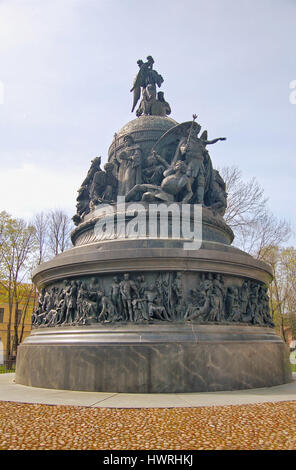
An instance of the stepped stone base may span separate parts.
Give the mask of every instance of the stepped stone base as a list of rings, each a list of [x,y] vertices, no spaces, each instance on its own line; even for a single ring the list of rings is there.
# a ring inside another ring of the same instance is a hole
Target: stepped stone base
[[[191,323],[162,323],[152,325],[94,325],[79,327],[40,328],[32,333],[19,348],[17,359],[16,382],[25,385],[44,388],[87,391],[130,393],[175,393],[208,392],[275,386],[292,381],[288,348],[272,328],[237,325],[203,325]]]

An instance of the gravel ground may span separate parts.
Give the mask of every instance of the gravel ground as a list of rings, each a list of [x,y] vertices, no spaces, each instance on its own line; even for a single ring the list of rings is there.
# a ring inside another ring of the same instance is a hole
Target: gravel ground
[[[72,449],[83,450],[140,450],[145,449],[176,450],[218,449],[229,450],[279,450],[296,449],[296,401],[245,405],[200,407],[194,408],[176,408],[130,409],[80,407],[70,406],[56,406],[7,402],[0,402],[0,450],[68,450]]]

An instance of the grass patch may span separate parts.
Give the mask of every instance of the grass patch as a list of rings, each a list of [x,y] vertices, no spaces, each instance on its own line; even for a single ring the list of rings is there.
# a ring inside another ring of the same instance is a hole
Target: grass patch
[[[9,369],[6,368],[5,365],[0,365],[0,374],[7,373],[13,373],[15,372],[15,368]]]

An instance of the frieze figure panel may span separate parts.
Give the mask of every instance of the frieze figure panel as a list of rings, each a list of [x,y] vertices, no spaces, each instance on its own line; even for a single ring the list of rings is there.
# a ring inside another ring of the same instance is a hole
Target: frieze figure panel
[[[40,293],[37,308],[32,317],[32,323],[34,327],[46,326],[83,325],[97,323],[129,322],[134,323],[175,322],[191,321],[201,323],[241,323],[262,326],[274,327],[270,314],[267,287],[260,282],[247,279],[239,279],[235,280],[220,273],[194,273],[194,288],[186,289],[186,282],[184,272],[153,272],[151,273],[119,273],[113,276],[95,276],[91,278],[75,279],[65,279],[62,283],[57,283],[42,289]]]

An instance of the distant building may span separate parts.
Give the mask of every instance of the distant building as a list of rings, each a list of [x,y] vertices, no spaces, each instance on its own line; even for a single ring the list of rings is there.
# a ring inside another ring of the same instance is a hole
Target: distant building
[[[17,306],[13,303],[12,307],[10,333],[11,345],[11,353],[12,357],[16,357],[17,345],[21,342],[31,333],[31,317],[36,304],[36,295],[34,287],[29,284],[24,284],[19,288],[22,292],[21,299]],[[2,289],[0,289],[0,364],[4,363],[6,355],[6,349],[10,311],[7,293]],[[17,337],[15,333],[17,327]]]

